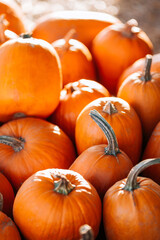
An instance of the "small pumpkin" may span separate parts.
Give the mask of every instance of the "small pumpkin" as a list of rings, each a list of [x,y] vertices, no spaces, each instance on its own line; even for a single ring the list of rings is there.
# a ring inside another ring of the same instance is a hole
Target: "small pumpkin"
[[[97,192],[94,187],[79,174],[71,170],[53,169],[53,168],[37,172],[25,181],[19,190],[15,198],[13,209],[13,215],[16,223],[26,240],[39,240],[54,239],[58,240],[67,239],[72,239],[79,240],[80,236],[79,229],[82,225],[87,224],[91,226],[95,239],[98,233],[101,219],[101,201]]]
[[[23,34],[19,37],[11,40],[9,40],[3,44],[0,49],[0,86],[1,84],[0,92],[0,121],[5,122],[14,118],[19,113],[23,115],[40,117],[41,118],[45,118],[49,116],[55,109],[59,103],[60,93],[62,87],[62,83],[61,68],[59,58],[55,50],[50,44],[43,40],[33,38],[28,34]]]
[[[95,110],[91,110],[90,113],[91,118],[96,122],[106,136],[109,145],[103,144],[99,145],[95,145],[83,151],[73,163],[70,167],[70,169],[75,171],[79,173],[88,181],[95,187],[101,198],[103,198],[107,190],[116,182],[126,177],[133,166],[133,163],[125,153],[119,149],[116,137],[114,132],[112,128],[102,116]]]
[[[146,146],[143,154],[142,159],[156,158],[160,158],[160,120],[154,129],[152,133]],[[160,184],[160,164],[158,165],[154,165],[150,167],[143,171],[143,176],[151,178],[153,180],[159,184]]]
[[[60,58],[62,69],[63,86],[67,84],[67,83],[74,82],[82,78],[96,80],[96,75],[93,62],[92,56],[88,48],[81,42],[75,39],[73,39],[73,36],[77,34],[76,33],[74,29],[72,29],[61,39],[59,39],[53,42],[52,45],[54,47],[58,54]]]
[[[49,121],[59,126],[72,140],[74,143],[75,137],[75,127],[77,118],[82,109],[89,103],[94,100],[100,97],[106,97],[110,96],[110,95],[107,89],[97,82],[92,80],[82,79],[72,83],[67,83],[61,91],[60,98],[60,102],[58,106],[51,116],[50,115]]]
[[[160,109],[159,105],[160,95],[160,72],[150,72],[150,69],[152,61],[152,56],[147,54],[146,59],[146,63],[143,71],[141,72],[137,72],[132,74],[123,82],[118,91],[117,96],[125,100],[126,101],[134,108],[138,115],[141,121],[142,125],[144,143],[144,147],[147,142],[153,130],[156,125],[160,120]]]
[[[104,28],[110,25],[121,21],[117,18],[109,14],[100,12],[88,11],[66,10],[63,11],[57,11],[50,14],[48,14],[39,19],[36,25],[32,31],[35,38],[38,38],[43,39],[51,43],[56,40],[64,37],[64,36],[67,32],[73,28],[75,29],[77,33],[75,37],[75,38],[81,42],[89,48],[93,39],[96,35],[99,32]]]
[[[160,225],[160,186],[156,183],[150,179],[142,177],[137,177],[139,173],[143,171],[146,168],[154,164],[160,164],[160,158],[157,159],[148,159],[141,162],[132,168],[127,178],[117,182],[107,191],[104,197],[103,202],[103,222],[105,230],[106,238],[109,240],[129,240],[133,239],[140,240],[160,240],[160,233],[159,229]]]
[[[12,220],[12,219],[7,216],[6,214],[1,211],[3,207],[3,196],[4,195],[0,194],[0,239],[3,240],[21,240],[21,238],[18,230],[15,224]]]
[[[97,99],[86,105],[80,113],[77,119],[76,123],[75,134],[75,138],[76,146],[78,154],[80,154],[85,150],[90,147],[94,145],[102,144],[106,144],[107,140],[104,134],[94,121],[93,122],[89,115],[90,111],[94,109],[98,111],[106,121],[110,124],[113,129],[118,141],[119,148],[127,154],[132,161],[134,165],[138,162],[141,154],[142,140],[142,130],[140,121],[138,116],[134,109],[125,101],[123,99],[115,97],[102,97]]]
[[[92,46],[92,50],[91,52],[95,61],[99,75],[100,83],[104,85],[113,95],[116,95],[117,89],[118,80],[120,76],[125,69],[132,64],[138,59],[143,57],[147,54],[151,54],[153,49],[152,43],[149,38],[145,33],[145,32],[138,27],[138,23],[135,19],[131,19],[124,24],[120,23],[115,24],[105,28],[100,32],[96,36],[93,40]]]
[[[4,124],[0,127],[0,171],[2,171],[9,180],[14,188],[17,190],[26,179],[34,173],[40,170],[51,168],[68,168],[72,163],[76,157],[74,146],[68,136],[56,125],[50,123],[44,120],[36,118],[20,118]]]

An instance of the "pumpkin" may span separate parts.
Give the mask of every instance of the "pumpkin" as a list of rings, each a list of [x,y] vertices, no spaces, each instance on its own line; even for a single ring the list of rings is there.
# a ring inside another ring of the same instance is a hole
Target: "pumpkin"
[[[10,183],[6,177],[1,173],[0,174],[0,192],[3,196],[3,208],[0,210],[2,211],[7,215],[11,217],[12,217],[12,210],[14,198],[14,192],[12,187]]]
[[[124,70],[120,77],[118,81],[117,92],[119,88],[122,83],[127,77],[133,73],[134,73],[138,71],[142,71],[144,68],[146,60],[146,55],[145,57],[140,59],[136,61],[130,66]],[[160,72],[160,53],[159,53],[152,55],[152,59],[151,72]]]
[[[81,153],[71,166],[70,169],[75,171],[79,173],[88,181],[95,187],[101,198],[103,198],[107,190],[117,181],[126,177],[133,166],[132,162],[129,158],[124,152],[119,149],[116,137],[114,132],[112,128],[102,116],[95,110],[91,110],[90,113],[91,118],[96,122],[106,136],[108,143],[108,147],[106,144],[96,145],[90,147]]]
[[[154,129],[152,133],[146,146],[143,154],[142,159],[156,158],[160,158],[160,120]],[[143,171],[143,176],[151,178],[153,180],[159,184],[160,184],[160,164],[158,165],[154,165],[150,167]]]
[[[160,119],[160,109],[159,105],[160,95],[160,72],[158,72],[150,73],[150,69],[152,61],[152,56],[147,54],[146,59],[146,64],[143,72],[137,72],[132,74],[123,82],[118,91],[117,96],[125,100],[126,101],[134,108],[138,115],[141,121],[142,125],[144,143],[144,147],[147,142],[154,128]]]
[[[68,168],[72,163],[76,157],[74,147],[71,141],[68,137],[59,127],[44,120],[36,118],[20,118],[4,124],[0,127],[0,171],[2,171],[17,191],[23,182],[31,175],[39,170],[50,168]]]
[[[97,236],[101,219],[101,201],[95,188],[79,174],[71,170],[55,169],[50,169],[44,170],[36,173],[26,180],[21,187],[16,195],[13,207],[13,215],[15,221],[26,240],[44,240],[57,239],[55,240],[70,239],[79,240],[80,236],[79,229],[82,225],[86,224],[90,225],[93,230],[93,233],[95,237]]]
[[[155,164],[160,163],[160,158],[158,159],[151,159],[145,160],[133,167],[129,174],[127,178],[117,182],[107,191],[103,200],[103,222],[107,240],[129,240],[133,239],[140,240],[159,240],[160,238],[160,186],[156,183],[150,179],[142,177],[137,177],[139,173],[149,166]]]
[[[5,122],[12,119],[18,115],[22,115],[33,116],[44,118],[48,117],[54,110],[57,106],[59,102],[61,87],[62,89],[62,80],[60,63],[59,58],[55,50],[50,44],[43,40],[33,38],[27,34],[23,34],[21,37],[9,40],[3,44],[0,49],[0,86],[1,84],[0,93],[0,121]]]
[[[54,47],[58,54],[60,58],[62,68],[63,86],[67,84],[67,83],[74,82],[82,78],[96,80],[96,77],[92,56],[88,48],[81,42],[72,38],[73,35],[77,33],[72,28],[64,37],[64,38],[57,40],[52,43],[53,48]]]
[[[96,99],[101,97],[110,96],[110,95],[107,89],[97,82],[92,80],[82,79],[72,83],[67,83],[61,91],[60,100],[60,102],[58,106],[51,116],[50,115],[49,121],[59,126],[73,141],[74,143],[75,137],[75,130],[76,120],[78,116],[81,111],[87,104]]]
[[[3,240],[21,240],[21,238],[17,228],[15,224],[12,220],[12,219],[7,216],[6,214],[1,211],[3,207],[3,196],[0,192],[0,239]]]
[[[76,123],[75,134],[75,138],[76,146],[78,154],[80,154],[86,149],[94,145],[103,144],[108,142],[104,134],[94,121],[93,122],[89,115],[90,111],[94,109],[98,111],[102,116],[112,127],[117,139],[118,143],[120,149],[125,152],[135,165],[137,163],[140,157],[141,152],[142,140],[142,133],[141,124],[138,116],[134,109],[125,101],[119,98],[115,97],[102,97],[97,99],[86,105],[80,113],[77,119]]]
[[[120,76],[124,70],[138,59],[143,57],[147,54],[152,53],[152,49],[153,47],[151,42],[147,35],[137,26],[138,24],[135,19],[131,19],[124,24],[120,23],[115,24],[103,29],[102,31],[97,34],[93,40],[92,47],[92,51],[91,51],[97,67],[99,75],[100,83],[104,85],[113,95],[116,95],[118,80]]]
[[[39,20],[32,31],[34,37],[43,39],[51,43],[56,40],[64,37],[64,36],[69,30],[73,28],[75,29],[77,34],[76,34],[75,38],[84,44],[89,48],[93,39],[99,31],[100,31],[104,28],[110,25],[120,21],[119,19],[109,14],[105,13],[90,11],[63,10],[65,11],[58,11],[44,16],[40,19]]]
[[[8,25],[8,29],[18,34],[20,34],[26,31],[26,28],[24,24],[24,17],[23,13],[21,9],[15,1],[9,0],[0,0],[0,14],[5,14],[5,17],[9,24]]]

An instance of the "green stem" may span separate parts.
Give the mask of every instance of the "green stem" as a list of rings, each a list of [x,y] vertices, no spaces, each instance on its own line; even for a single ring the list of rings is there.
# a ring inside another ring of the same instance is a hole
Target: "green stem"
[[[54,191],[61,194],[66,195],[68,195],[75,187],[75,185],[70,182],[64,175],[57,175],[53,176],[56,178],[60,178],[60,180],[56,181],[54,181]]]
[[[119,146],[118,148],[118,143],[114,132],[112,128],[108,122],[102,117],[100,113],[99,113],[95,110],[91,110],[89,114],[91,117],[97,124],[102,130],[107,138],[108,142],[108,146],[105,149],[105,151],[106,155],[110,155],[117,156],[118,153],[120,153]]]
[[[23,33],[19,35],[20,37],[24,39],[27,38],[31,38],[32,36],[32,34],[30,33]]]
[[[88,225],[86,224],[81,226],[79,231],[80,231],[81,238],[79,239],[82,240],[94,240],[93,231],[91,227]]]
[[[142,73],[141,80],[145,82],[150,81],[152,78],[150,71],[152,62],[152,55],[148,54],[146,55],[145,66]]]
[[[151,166],[156,164],[160,164],[160,158],[153,158],[155,159],[150,159],[144,160],[139,163],[132,168],[128,175],[126,183],[123,189],[124,190],[129,191],[133,191],[138,188],[139,188],[139,185],[137,181],[137,176],[145,169]]]
[[[0,136],[0,143],[7,145],[12,147],[15,152],[19,152],[20,151],[23,149],[24,149],[24,145],[25,141],[24,139],[20,137],[21,138],[17,138],[12,136],[1,135],[3,136]]]

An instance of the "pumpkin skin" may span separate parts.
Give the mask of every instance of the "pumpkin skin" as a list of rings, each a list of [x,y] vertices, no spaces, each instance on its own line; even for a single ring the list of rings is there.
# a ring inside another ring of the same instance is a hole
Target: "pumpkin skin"
[[[113,95],[116,95],[117,89],[118,80],[120,76],[125,69],[132,64],[138,59],[143,57],[147,54],[151,54],[153,47],[151,42],[147,35],[139,28],[137,26],[138,23],[134,20],[129,20],[126,24],[118,23],[110,26],[104,29],[96,35],[94,39],[92,44],[92,48],[91,52],[96,63],[99,76],[100,83],[104,85]]]
[[[115,134],[113,130],[109,124],[99,115],[97,111],[91,110],[90,115],[93,119],[99,126],[107,137],[108,145],[104,144],[97,145],[90,147],[81,153],[76,159],[70,167],[70,169],[75,171],[79,173],[88,181],[94,186],[99,194],[102,200],[104,195],[109,188],[116,182],[126,177],[133,166],[133,163],[125,153],[119,149]]]
[[[68,168],[72,163],[76,157],[75,150],[73,145],[71,141],[65,133],[57,126],[46,121],[41,119],[31,118],[20,118],[2,125],[0,129],[0,171],[2,171],[17,191],[23,182],[30,176],[37,171],[49,168]],[[13,139],[9,140],[1,136],[8,136]]]
[[[130,182],[127,186],[127,180],[129,176],[113,185],[106,193],[103,200],[103,222],[107,240],[128,240],[133,239],[140,240],[144,240],[148,239],[153,240],[159,240],[160,238],[159,225],[160,227],[160,186],[149,178],[137,177],[136,173],[134,177],[130,178]],[[130,171],[135,172],[137,166]],[[144,164],[144,160],[143,163],[141,162],[140,164]],[[150,159],[149,161],[154,159]]]
[[[0,174],[0,192],[3,196],[3,206],[2,211],[8,216],[12,217],[12,210],[14,199],[14,192],[12,187],[10,183],[6,177],[1,173]]]
[[[127,154],[132,161],[133,165],[137,163],[140,157],[141,152],[142,140],[142,132],[140,120],[135,111],[127,102],[119,98],[115,97],[102,97],[104,98],[99,98],[93,101],[86,106],[80,113],[77,119],[76,123],[75,134],[75,138],[76,146],[78,154],[82,153],[86,149],[94,145],[102,144],[107,142],[105,135],[103,133],[90,117],[89,112],[94,109],[98,111],[106,121],[110,124],[114,131],[118,142],[119,148]]]
[[[7,0],[0,0],[0,14],[5,14],[5,17],[9,24],[8,25],[7,29],[8,29],[18,34],[24,33],[26,30],[26,28],[24,24],[24,16],[20,8],[16,3],[15,1]]]
[[[77,81],[80,79],[84,78],[89,79],[96,80],[96,75],[92,58],[92,56],[89,50],[84,44],[77,40],[70,38],[72,39],[67,39],[67,36],[62,39],[57,40],[52,43],[53,48],[54,47],[58,54],[60,58],[62,69],[63,86],[67,84],[68,83]]]
[[[159,105],[160,87],[160,72],[155,72],[150,74],[150,66],[152,57],[149,54],[145,62],[148,62],[143,72],[137,72],[132,74],[123,82],[118,91],[117,96],[125,100],[126,101],[134,108],[138,115],[141,121],[142,125],[143,136],[144,142],[144,147],[147,142],[154,128],[159,121],[160,119],[160,109]]]
[[[107,89],[97,82],[92,80],[83,79],[79,79],[81,80],[65,85],[61,92],[59,105],[50,117],[50,121],[55,124],[59,126],[72,140],[74,143],[75,137],[75,132],[76,120],[79,114],[86,105],[92,101],[98,98],[102,97],[106,97],[110,96],[110,94]]]
[[[1,46],[0,51],[0,82],[1,86],[0,95],[0,106],[1,110],[0,115],[0,121],[3,122],[13,119],[15,114],[21,113],[28,116],[34,116],[42,118],[48,117],[55,109],[59,103],[60,93],[62,86],[62,82],[61,69],[59,60],[58,56],[56,52],[50,44],[45,41],[33,38],[28,35],[23,34],[22,37],[10,40],[6,42]]]
[[[158,123],[154,129],[145,148],[142,158],[144,161],[144,159],[155,158],[160,158],[160,126],[160,122],[158,122]],[[159,164],[154,166],[152,166],[148,168],[143,171],[143,176],[150,178],[154,181],[160,184],[160,164]]]
[[[66,10],[64,11],[60,11],[47,15],[42,18],[41,18],[32,31],[33,32],[33,36],[37,38],[43,39],[51,43],[54,41],[64,37],[64,36],[69,30],[74,28],[77,33],[75,37],[75,38],[81,42],[89,48],[93,39],[99,31],[108,26],[115,23],[120,22],[121,21],[117,18],[109,14],[99,12],[89,11],[77,11],[73,10],[73,11]]]
[[[45,240],[54,239],[58,240],[65,239],[70,239],[79,240],[80,238],[79,228],[84,224],[90,225],[93,230],[94,236],[97,236],[101,219],[101,201],[94,187],[81,176],[81,175],[70,170],[54,169],[47,169],[36,173],[26,180],[17,193],[14,203],[13,210],[14,220],[20,229],[26,240]]]
[[[145,57],[143,58],[142,58],[136,61],[130,66],[126,69],[124,71],[121,75],[119,81],[118,79],[118,83],[117,92],[122,83],[127,77],[133,73],[140,71],[142,71],[143,70],[145,65],[146,57]],[[151,73],[152,72],[160,72],[160,53],[156,54],[155,53],[152,57]]]

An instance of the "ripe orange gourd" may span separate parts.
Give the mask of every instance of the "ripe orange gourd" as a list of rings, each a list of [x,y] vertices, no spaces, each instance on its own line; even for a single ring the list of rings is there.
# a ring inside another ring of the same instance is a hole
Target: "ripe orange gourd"
[[[119,148],[127,154],[134,164],[136,164],[140,158],[142,142],[142,133],[141,124],[138,116],[133,108],[125,101],[119,98],[115,97],[103,97],[97,99],[86,105],[80,113],[77,119],[76,123],[75,134],[75,138],[76,146],[78,154],[82,153],[83,151],[92,146],[105,143],[106,145],[107,140],[104,134],[94,121],[89,116],[90,111],[94,109],[98,111],[106,121],[110,124],[113,129],[116,136],[118,142]]]
[[[103,222],[107,240],[128,240],[132,239],[139,240],[160,240],[160,234],[159,230],[160,224],[160,186],[156,183],[150,179],[142,177],[137,177],[140,172],[141,172],[146,168],[154,164],[160,164],[160,158],[156,159],[151,159],[145,160],[141,162],[132,168],[127,178],[120,181],[113,185],[106,193],[103,200]]]
[[[92,45],[92,54],[98,69],[99,77],[100,81],[112,94],[116,95],[118,80],[120,76],[124,70],[138,59],[143,57],[147,54],[153,53],[152,52],[153,47],[151,42],[147,35],[137,26],[138,24],[136,20],[132,19],[124,24],[120,23],[115,24],[108,27],[99,32],[94,39]]]
[[[67,239],[72,239],[79,240],[80,236],[79,229],[82,225],[86,224],[90,225],[93,231],[95,239],[98,233],[101,219],[101,201],[97,192],[94,187],[79,174],[70,170],[55,169],[50,169],[44,170],[36,173],[26,180],[19,190],[15,198],[13,209],[13,215],[16,223],[26,240],[41,240],[54,239],[58,240]]]
[[[77,40],[73,39],[74,34],[76,34],[75,30],[71,29],[64,37],[64,38],[57,40],[52,43],[53,48],[54,47],[58,54],[60,58],[62,69],[63,86],[67,84],[68,83],[77,81],[80,79],[84,78],[89,79],[96,80],[96,75],[92,58],[92,56],[88,48],[81,42]]]
[[[0,171],[2,171],[17,191],[23,182],[30,176],[37,171],[49,168],[68,168],[72,163],[76,157],[74,146],[69,138],[59,127],[44,120],[36,118],[20,118],[4,124],[0,127]]]
[[[35,116],[39,117],[44,118],[48,117],[55,109],[59,103],[60,93],[62,87],[62,83],[61,68],[59,58],[55,50],[50,44],[43,40],[32,38],[29,34],[24,34],[19,37],[8,41],[3,44],[0,49],[0,86],[1,84],[0,92],[0,121],[5,122],[16,117],[20,112],[20,115]]]
[[[150,69],[152,61],[152,56],[147,54],[146,59],[146,64],[143,71],[141,72],[137,72],[132,74],[123,82],[118,91],[117,96],[125,100],[126,101],[134,108],[138,115],[141,121],[143,133],[144,147],[147,142],[153,130],[156,125],[160,120],[160,109],[159,105],[160,101],[160,72],[154,72],[150,73]]]
[[[101,129],[105,135],[109,145],[105,144],[95,145],[83,151],[73,163],[70,167],[70,169],[75,171],[79,173],[88,181],[94,186],[99,194],[99,196],[103,199],[104,195],[109,188],[116,182],[126,177],[133,166],[133,164],[129,157],[125,153],[119,149],[116,137],[114,132],[112,128],[102,116],[95,110],[91,110],[90,115],[91,117],[97,124]]]
[[[24,24],[24,16],[22,11],[16,2],[11,0],[0,0],[0,14],[5,14],[5,17],[8,22],[8,26],[7,28],[12,31],[18,34],[24,33],[26,30],[26,28]]]
[[[84,44],[89,48],[93,39],[99,31],[108,26],[115,23],[119,22],[121,21],[117,18],[109,14],[105,13],[90,11],[76,11],[63,10],[65,11],[60,11],[47,15],[40,19],[39,20],[39,21],[36,25],[33,30],[33,35],[34,37],[43,39],[51,43],[56,40],[64,37],[64,36],[69,30],[73,28],[75,29],[77,33],[75,37],[76,39],[80,41]]]
[[[50,117],[50,121],[55,124],[57,124],[74,142],[75,138],[75,127],[77,118],[82,109],[89,103],[94,100],[101,97],[106,97],[110,96],[110,95],[107,89],[97,82],[92,80],[83,79],[79,79],[81,80],[65,85],[61,92],[59,105]]]

